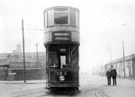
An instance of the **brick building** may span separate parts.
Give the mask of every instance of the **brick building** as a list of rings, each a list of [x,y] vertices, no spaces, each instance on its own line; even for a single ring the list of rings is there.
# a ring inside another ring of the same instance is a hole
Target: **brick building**
[[[14,55],[10,54],[10,55],[8,54],[5,60],[1,61],[0,64],[1,69],[2,69],[1,71],[5,72],[3,71],[5,70],[1,68],[4,68],[5,68],[6,65],[6,68],[7,75],[5,75],[5,80],[23,80],[23,70],[24,72],[23,67],[24,67],[23,64],[23,58],[22,54]],[[35,54],[31,53],[32,54],[28,53],[30,54],[26,54],[25,60],[26,74],[26,79],[28,80],[43,79],[45,78],[45,56],[40,56],[39,58],[39,62],[37,62],[36,57],[37,56],[32,56]]]

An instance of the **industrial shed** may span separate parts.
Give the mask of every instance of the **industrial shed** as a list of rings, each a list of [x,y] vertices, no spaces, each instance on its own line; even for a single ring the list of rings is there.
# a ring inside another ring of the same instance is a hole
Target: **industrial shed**
[[[135,54],[131,54],[133,55],[126,56],[125,59],[125,64],[124,66],[124,62],[123,58],[120,58],[112,61],[112,62],[105,64],[105,70],[106,70],[111,67],[109,66],[111,65],[115,66],[114,67],[117,71],[117,75],[120,77],[128,77],[135,78]]]
[[[0,64],[1,68],[3,71],[3,73],[5,69],[7,73],[5,76],[5,80],[23,80],[23,72],[24,74],[23,66],[24,68],[23,63],[23,57],[19,55],[15,55],[11,56],[2,62]],[[25,61],[26,73],[26,79],[29,80],[42,79],[44,74],[43,73],[42,66],[40,62],[36,63],[38,62],[33,60],[29,57],[25,57]]]

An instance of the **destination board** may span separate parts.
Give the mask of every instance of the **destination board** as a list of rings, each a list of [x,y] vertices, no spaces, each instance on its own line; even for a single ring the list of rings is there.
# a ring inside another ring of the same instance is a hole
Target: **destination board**
[[[56,31],[58,32],[53,32],[52,37],[52,41],[71,41],[71,32],[69,31]]]

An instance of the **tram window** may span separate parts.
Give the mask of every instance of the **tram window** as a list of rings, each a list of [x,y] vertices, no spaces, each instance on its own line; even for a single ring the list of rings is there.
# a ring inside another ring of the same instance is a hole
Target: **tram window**
[[[64,14],[60,13],[59,15],[59,13],[55,13],[55,21],[54,19],[55,24],[68,24],[68,14]]]
[[[49,53],[49,67],[58,67],[56,55],[56,53]]]
[[[76,11],[76,26],[79,27],[79,13],[80,12]]]
[[[71,19],[70,20],[71,26],[76,26],[76,18],[75,20],[76,16],[76,10],[74,9],[70,9],[70,15]]]
[[[47,27],[47,12],[45,12],[44,19],[44,26]]]
[[[54,24],[54,10],[52,9],[53,10],[49,10],[48,13],[48,26],[53,26]]]
[[[54,23],[57,24],[68,24],[68,9],[66,8],[57,8],[55,9],[54,18]]]

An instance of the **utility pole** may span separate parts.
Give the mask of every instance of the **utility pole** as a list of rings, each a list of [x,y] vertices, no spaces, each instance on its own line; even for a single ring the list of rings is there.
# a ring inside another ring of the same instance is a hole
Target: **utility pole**
[[[122,42],[123,48],[123,59],[124,71],[124,79],[125,77],[125,56],[124,45],[124,41]]]
[[[26,83],[26,73],[25,60],[25,45],[24,32],[24,22],[22,18],[22,37],[23,49],[23,65],[24,69],[23,73],[24,79],[24,83]]]
[[[36,43],[36,47],[37,57],[37,64],[39,62],[38,53],[38,43]]]
[[[110,67],[112,64],[112,52],[110,47]]]

